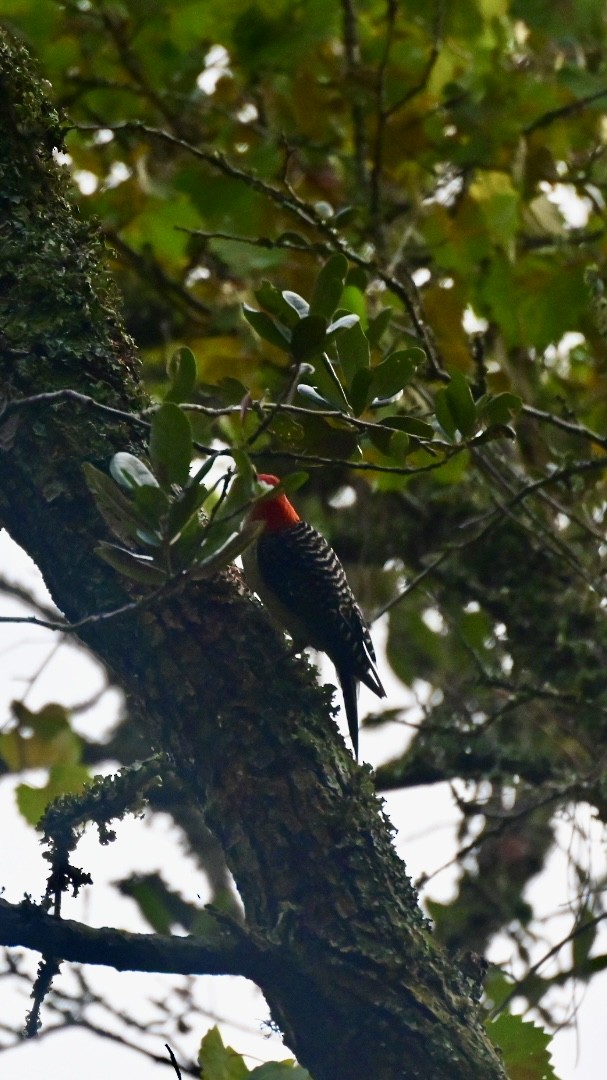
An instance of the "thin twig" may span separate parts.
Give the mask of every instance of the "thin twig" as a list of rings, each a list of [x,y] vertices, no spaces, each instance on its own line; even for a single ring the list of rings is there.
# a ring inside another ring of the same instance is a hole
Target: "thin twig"
[[[587,105],[607,96],[607,88],[602,89],[570,103],[557,109],[550,110],[543,114],[533,121],[523,129],[523,134],[528,135],[539,129],[546,127],[558,120],[573,115],[578,112],[583,110]]]
[[[35,616],[0,616],[0,624],[19,624],[32,625],[51,630],[66,633],[74,633],[87,626],[105,622],[143,609],[148,607],[164,594],[168,592],[169,587],[184,579],[187,572],[184,572],[169,582],[163,583],[157,590],[145,597],[127,603],[119,607],[102,612],[93,613],[71,623],[66,621],[41,619]]]
[[[442,29],[444,17],[444,0],[437,0],[433,31],[434,35],[432,47],[419,81],[411,87],[386,110],[386,118],[389,118],[420,93],[424,91],[440,54],[440,50],[442,43]],[[444,107],[449,103],[444,103]]]
[[[403,589],[399,594],[394,597],[375,613],[371,622],[375,622],[398,604],[409,594],[416,589],[423,580],[430,574],[452,554],[454,550],[448,549],[442,552],[435,560],[416,575]]]
[[[594,918],[582,923],[577,926],[565,937],[551,948],[533,965],[529,969],[523,978],[517,981],[503,1000],[491,1010],[486,1019],[491,1020],[496,1019],[513,998],[518,995],[525,984],[542,966],[557,954],[567,944],[573,941],[587,931],[593,929],[607,918],[607,912],[603,912]]]
[[[301,370],[301,363],[295,363],[290,378],[286,381],[284,386],[278,396],[276,402],[269,406],[267,414],[262,420],[255,431],[248,439],[246,443],[248,448],[252,447],[270,426],[277,414],[285,404],[292,394],[296,386],[300,376]]]
[[[567,420],[556,415],[536,408],[529,405],[523,405],[521,411],[524,414],[542,422],[548,423],[573,435],[578,436],[599,446],[604,449],[607,449],[607,437],[603,436],[580,424]]]
[[[453,857],[429,874],[422,874],[414,884],[417,889],[425,888],[432,879],[445,870],[458,863],[480,846],[488,838],[494,838],[499,836],[518,821],[530,815],[536,811],[562,798],[569,793],[573,785],[568,784],[563,787],[550,792],[533,804],[525,806],[518,811],[509,813],[499,820],[496,826],[487,830],[459,849]]]
[[[343,32],[344,50],[346,62],[346,73],[350,86],[350,92],[352,123],[354,138],[354,159],[359,190],[363,200],[368,185],[366,164],[367,154],[367,141],[365,119],[365,111],[362,104],[358,87],[361,58],[354,0],[341,0],[343,19]]]
[[[370,179],[369,210],[372,227],[379,252],[383,252],[383,231],[381,227],[379,211],[381,199],[381,187],[383,168],[383,157],[385,128],[388,114],[385,108],[385,77],[391,49],[398,6],[396,0],[386,0],[386,33],[383,53],[378,67],[376,83],[376,128],[373,152],[373,162]]]
[[[144,419],[139,413],[130,412],[106,405],[89,396],[70,388],[65,388],[61,390],[44,392],[24,398],[17,398],[5,402],[0,412],[0,422],[14,413],[26,408],[31,408],[40,405],[51,405],[67,401],[71,401],[117,419],[122,420],[136,426],[150,429],[150,422]]]
[[[165,1047],[169,1055],[171,1063],[177,1076],[178,1080],[182,1080],[182,1074],[172,1049],[168,1043],[165,1043]]]

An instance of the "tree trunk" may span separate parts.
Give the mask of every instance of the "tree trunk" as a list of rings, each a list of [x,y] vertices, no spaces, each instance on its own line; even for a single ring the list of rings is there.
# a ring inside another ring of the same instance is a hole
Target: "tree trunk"
[[[502,1078],[506,1076],[477,1016],[473,980],[458,972],[434,943],[403,865],[394,851],[369,770],[356,768],[332,724],[325,691],[317,687],[306,663],[284,657],[284,647],[258,605],[249,598],[236,569],[152,606],[83,627],[80,633],[136,704],[151,745],[171,753],[183,778],[183,798],[203,808],[206,822],[222,845],[245,907],[246,929],[263,956],[255,976],[290,1047],[317,1080]],[[69,387],[105,405],[132,413],[145,405],[133,346],[121,327],[114,291],[103,269],[103,251],[94,231],[82,223],[68,199],[68,174],[53,160],[53,148],[62,144],[59,122],[24,50],[4,37],[0,44],[1,204],[3,247],[0,377],[3,397],[10,402]],[[119,579],[93,552],[105,529],[83,481],[82,464],[90,460],[103,469],[118,449],[144,454],[143,427],[70,401],[32,403],[0,418],[0,516],[6,529],[37,563],[58,606],[71,621],[116,607],[127,599]]]

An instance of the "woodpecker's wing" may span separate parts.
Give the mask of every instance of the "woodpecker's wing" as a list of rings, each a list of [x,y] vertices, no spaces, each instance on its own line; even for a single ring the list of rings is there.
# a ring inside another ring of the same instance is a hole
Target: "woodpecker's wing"
[[[341,677],[346,674],[363,682],[380,697],[386,696],[375,667],[375,655],[369,632],[338,557],[323,536],[306,522],[301,521],[276,533],[266,532],[258,539],[256,555],[260,580],[282,608],[282,621],[296,639],[328,654]]]

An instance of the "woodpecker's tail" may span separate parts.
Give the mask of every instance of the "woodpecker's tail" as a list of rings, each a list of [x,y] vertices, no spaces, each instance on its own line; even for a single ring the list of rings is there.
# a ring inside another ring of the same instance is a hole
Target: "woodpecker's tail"
[[[386,697],[386,693],[378,674],[374,664],[369,661],[366,671],[363,672],[359,671],[358,676],[361,681],[380,698]]]
[[[353,746],[355,758],[358,762],[358,703],[357,699],[358,695],[358,679],[350,674],[338,672],[341,685],[349,731]]]

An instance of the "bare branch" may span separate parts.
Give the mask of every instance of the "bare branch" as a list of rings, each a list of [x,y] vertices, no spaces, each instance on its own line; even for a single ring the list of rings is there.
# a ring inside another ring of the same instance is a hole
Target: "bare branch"
[[[584,109],[587,105],[607,96],[607,87],[586,96],[578,99],[562,107],[548,111],[537,118],[523,129],[523,134],[528,135],[539,129],[546,127],[559,120],[576,114]]]
[[[15,906],[0,898],[0,944],[12,947],[24,947],[71,962],[108,966],[120,971],[130,970],[188,975],[193,974],[252,975],[261,956],[242,930],[238,931],[223,918],[207,936],[177,937],[154,934],[137,934],[110,928],[94,929],[72,920],[59,919],[46,913],[29,900]]]

